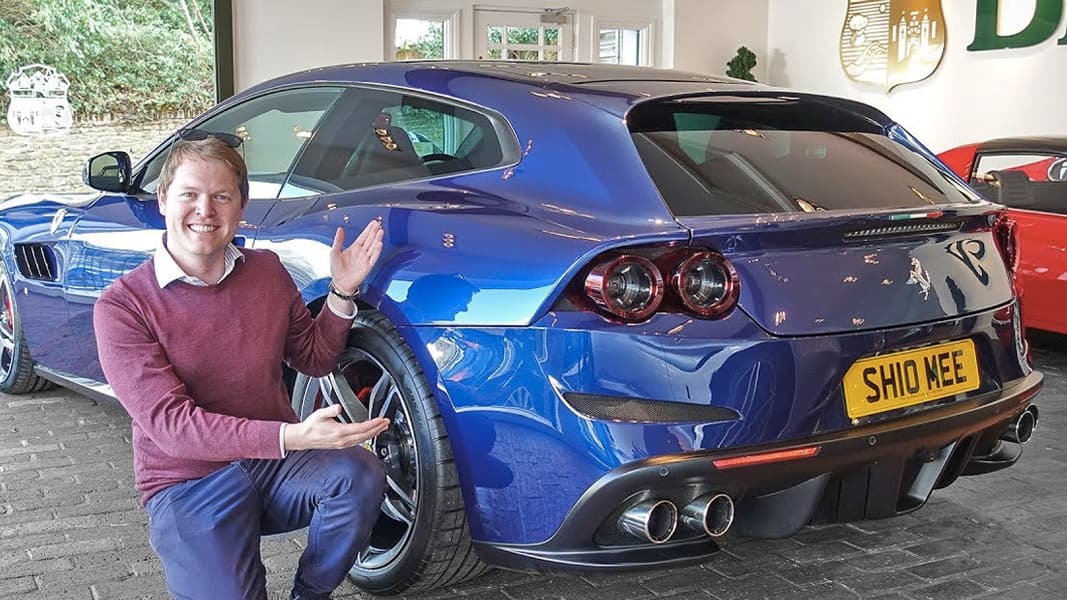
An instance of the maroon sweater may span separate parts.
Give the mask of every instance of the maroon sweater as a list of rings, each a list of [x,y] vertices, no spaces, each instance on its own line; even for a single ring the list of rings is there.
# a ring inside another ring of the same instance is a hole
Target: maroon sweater
[[[115,281],[101,296],[94,306],[94,325],[101,367],[120,402],[132,417],[135,481],[143,504],[156,493],[176,483],[205,476],[235,460],[247,458],[280,458],[279,432],[282,422],[297,422],[282,380],[282,363],[315,377],[330,373],[346,341],[351,322],[324,308],[316,319],[311,316],[293,282],[276,255],[268,251],[242,250],[245,257],[220,284],[202,287],[175,280],[161,290],[156,282],[153,259]]]

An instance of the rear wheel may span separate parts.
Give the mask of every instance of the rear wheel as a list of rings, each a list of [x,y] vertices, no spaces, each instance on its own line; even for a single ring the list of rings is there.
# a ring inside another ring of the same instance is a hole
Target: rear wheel
[[[390,419],[390,427],[367,445],[386,465],[387,493],[367,548],[360,552],[350,572],[350,579],[362,589],[379,594],[393,594],[408,590],[428,589],[454,584],[481,574],[487,569],[474,552],[466,522],[466,515],[449,440],[432,391],[411,350],[386,318],[374,311],[361,311],[354,321],[348,344],[332,374],[318,379],[299,374],[294,382],[293,409],[301,419],[322,406],[338,403],[342,405],[342,421],[360,421],[381,415]]]
[[[1,258],[0,260],[0,391],[11,394],[22,394],[42,391],[52,387],[51,382],[36,375],[33,368],[33,362],[22,334],[21,325],[9,278]]]

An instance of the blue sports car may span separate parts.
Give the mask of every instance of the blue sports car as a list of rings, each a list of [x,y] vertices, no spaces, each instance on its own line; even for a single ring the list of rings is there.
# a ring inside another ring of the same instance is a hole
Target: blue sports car
[[[807,524],[886,518],[921,507],[935,488],[1015,464],[1036,425],[1041,374],[1031,369],[1012,277],[1018,256],[1014,228],[1000,207],[981,199],[900,126],[874,108],[857,102],[678,71],[598,65],[445,61],[336,66],[297,73],[249,89],[189,123],[190,128],[239,136],[250,173],[252,196],[235,242],[277,253],[315,312],[327,294],[329,245],[338,224],[355,233],[377,217],[386,231],[382,259],[366,282],[348,346],[332,375],[320,379],[289,372],[294,411],[301,416],[326,403],[340,403],[350,421],[386,414],[392,426],[369,445],[387,465],[389,489],[370,541],[350,575],[365,590],[385,594],[457,583],[494,566],[523,569],[633,569],[705,560],[733,536],[787,537]],[[1,390],[25,394],[55,383],[96,396],[110,396],[96,356],[91,314],[101,290],[150,256],[164,226],[153,191],[173,136],[135,165],[124,151],[89,158],[84,179],[101,194],[83,197],[13,197],[0,204]]]

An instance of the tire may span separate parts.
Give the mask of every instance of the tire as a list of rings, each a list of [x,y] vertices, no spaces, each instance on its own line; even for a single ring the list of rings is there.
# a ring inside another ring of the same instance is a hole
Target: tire
[[[0,259],[0,392],[11,394],[23,394],[44,391],[54,386],[51,382],[38,376],[34,371],[33,362],[22,334],[21,324],[10,280],[2,259]]]
[[[415,356],[389,321],[378,312],[362,308],[354,321],[348,344],[332,374],[319,379],[297,374],[293,389],[293,409],[301,419],[326,404],[342,403],[342,421],[360,421],[372,416],[387,416],[392,421],[388,430],[369,442],[368,447],[386,464],[387,480],[386,497],[366,549],[360,552],[348,576],[362,590],[384,595],[442,587],[473,578],[489,569],[478,558],[472,545],[451,446],[433,392]]]

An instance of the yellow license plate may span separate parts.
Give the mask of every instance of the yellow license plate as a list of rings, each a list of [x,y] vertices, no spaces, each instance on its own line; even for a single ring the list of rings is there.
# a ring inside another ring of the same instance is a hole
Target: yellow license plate
[[[923,403],[976,389],[981,384],[973,340],[968,339],[919,349],[894,353],[860,360],[853,364],[844,377],[844,391],[847,413],[852,419]]]

